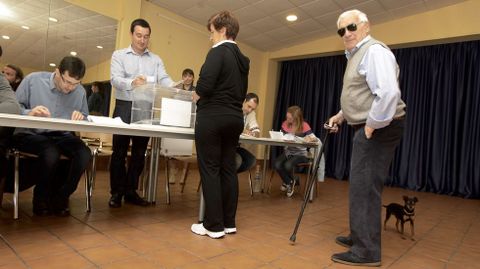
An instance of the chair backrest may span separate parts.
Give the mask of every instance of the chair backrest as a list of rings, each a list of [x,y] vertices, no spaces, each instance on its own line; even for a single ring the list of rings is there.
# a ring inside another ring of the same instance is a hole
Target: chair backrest
[[[113,138],[112,139],[112,134],[99,133],[87,132],[80,132],[80,138],[83,139],[88,142],[88,145],[92,145],[97,146],[100,148],[105,147],[111,147]]]
[[[193,153],[193,140],[181,139],[166,138],[162,138],[161,141],[161,148],[160,153],[165,156],[191,156]]]

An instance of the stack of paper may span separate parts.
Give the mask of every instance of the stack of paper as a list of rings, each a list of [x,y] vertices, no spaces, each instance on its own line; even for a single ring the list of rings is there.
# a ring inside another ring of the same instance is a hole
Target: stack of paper
[[[126,123],[122,121],[120,117],[113,118],[102,116],[94,116],[90,115],[86,118],[89,122],[93,122],[98,124],[115,125],[125,125]]]

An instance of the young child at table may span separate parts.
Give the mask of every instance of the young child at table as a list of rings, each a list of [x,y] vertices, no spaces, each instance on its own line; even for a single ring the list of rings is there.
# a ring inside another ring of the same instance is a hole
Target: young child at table
[[[286,191],[286,196],[291,197],[295,190],[295,185],[299,185],[298,178],[293,178],[293,172],[297,164],[305,162],[308,162],[308,155],[307,148],[303,147],[286,146],[283,153],[275,160],[274,166],[282,180],[281,191]],[[304,142],[314,142],[318,140],[308,123],[303,118],[303,113],[300,107],[296,106],[292,106],[287,109],[286,118],[281,127],[281,131],[288,137],[296,138],[297,137],[303,138]]]

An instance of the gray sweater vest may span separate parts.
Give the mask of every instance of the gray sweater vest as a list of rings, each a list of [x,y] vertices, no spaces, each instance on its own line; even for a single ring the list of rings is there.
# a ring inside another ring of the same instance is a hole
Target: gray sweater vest
[[[379,44],[388,49],[389,49],[385,44],[372,38],[360,47],[352,56],[348,61],[343,80],[343,85],[341,97],[341,107],[344,117],[349,125],[353,125],[364,124],[366,121],[372,104],[374,100],[375,96],[370,89],[366,81],[366,77],[358,73],[358,67],[369,47],[374,44]],[[400,99],[398,103],[394,118],[405,116],[405,103]],[[398,80],[399,69],[397,64],[396,71],[396,75]]]

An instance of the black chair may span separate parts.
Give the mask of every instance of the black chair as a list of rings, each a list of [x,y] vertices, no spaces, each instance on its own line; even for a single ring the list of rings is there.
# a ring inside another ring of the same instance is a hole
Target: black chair
[[[0,182],[0,207],[3,200],[3,192],[9,192],[13,193],[13,199],[14,211],[13,218],[18,220],[19,202],[18,204],[19,195],[20,191],[31,187],[35,185],[35,182],[32,180],[26,180],[31,182],[28,182],[22,186],[20,180],[21,176],[20,175],[21,171],[20,166],[21,160],[25,160],[38,158],[38,156],[30,153],[22,152],[12,147],[7,154],[10,163],[13,163],[13,189],[9,189],[6,185],[7,179],[10,173],[7,173],[7,176],[2,179],[1,178],[2,182]],[[91,200],[93,185],[95,178],[95,166],[96,158],[98,154],[98,148],[90,148],[92,156],[91,163],[85,172],[85,185],[86,207],[86,211],[89,212],[91,211]],[[62,155],[60,160],[68,160],[67,157]],[[31,178],[35,176],[26,176],[26,178]],[[27,169],[22,170],[26,171]]]

